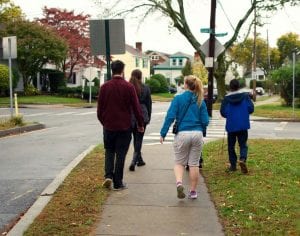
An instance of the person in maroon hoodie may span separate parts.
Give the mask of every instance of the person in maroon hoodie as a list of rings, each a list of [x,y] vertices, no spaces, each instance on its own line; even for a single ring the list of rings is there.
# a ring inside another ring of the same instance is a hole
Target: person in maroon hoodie
[[[111,190],[113,183],[113,190],[119,190],[126,189],[127,187],[123,180],[124,165],[126,156],[131,140],[131,111],[135,115],[139,132],[144,132],[143,116],[142,113],[134,86],[124,79],[124,69],[125,65],[120,59],[112,62],[111,66],[112,72],[112,79],[106,82],[100,87],[98,99],[97,116],[103,127],[103,137],[105,152],[105,179],[102,186]]]

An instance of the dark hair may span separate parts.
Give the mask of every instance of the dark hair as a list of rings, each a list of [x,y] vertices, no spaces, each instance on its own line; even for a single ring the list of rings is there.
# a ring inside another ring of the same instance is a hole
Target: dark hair
[[[132,71],[130,80],[129,82],[133,84],[135,88],[137,95],[139,96],[141,95],[142,85],[142,74],[141,70],[137,69],[136,69]]]
[[[112,72],[113,75],[118,74],[122,74],[124,70],[125,65],[122,61],[118,60],[115,61],[114,60],[111,64],[111,68]]]
[[[239,81],[236,79],[232,79],[230,82],[229,86],[231,91],[237,91],[240,87]]]

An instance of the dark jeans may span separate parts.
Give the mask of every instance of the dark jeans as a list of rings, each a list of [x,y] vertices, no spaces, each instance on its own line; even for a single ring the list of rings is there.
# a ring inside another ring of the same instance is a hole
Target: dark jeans
[[[140,131],[139,133],[136,126],[135,126],[132,131],[133,137],[134,154],[133,154],[135,158],[136,156],[136,161],[140,161],[139,160],[141,157],[141,152],[143,140],[144,134],[145,131],[142,134]],[[146,131],[146,125],[144,125],[144,131],[145,129]]]
[[[123,131],[109,131],[104,129],[103,131],[105,154],[105,178],[111,178],[113,181],[115,189],[119,187],[123,184],[123,177],[124,165],[126,156],[131,140],[131,130]]]
[[[248,130],[244,130],[244,131],[233,132],[229,132],[227,137],[228,145],[228,149],[229,159],[231,166],[232,167],[236,167],[237,160],[237,156],[235,150],[236,139],[238,141],[240,149],[240,160],[242,160],[246,161],[247,159],[248,146],[247,145],[248,134]]]

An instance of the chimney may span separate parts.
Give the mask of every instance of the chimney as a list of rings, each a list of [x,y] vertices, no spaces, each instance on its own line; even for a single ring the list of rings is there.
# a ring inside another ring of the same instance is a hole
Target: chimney
[[[142,52],[142,42],[136,42],[136,49],[140,52]]]
[[[194,54],[194,61],[199,61],[200,60],[200,56],[198,52],[196,51]]]

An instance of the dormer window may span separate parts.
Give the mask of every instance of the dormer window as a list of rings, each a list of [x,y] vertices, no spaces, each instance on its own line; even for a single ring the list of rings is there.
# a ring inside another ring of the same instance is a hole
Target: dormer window
[[[183,64],[183,59],[181,57],[179,60],[179,66],[182,66]]]
[[[174,57],[172,60],[172,65],[175,66],[176,66],[176,59]]]

